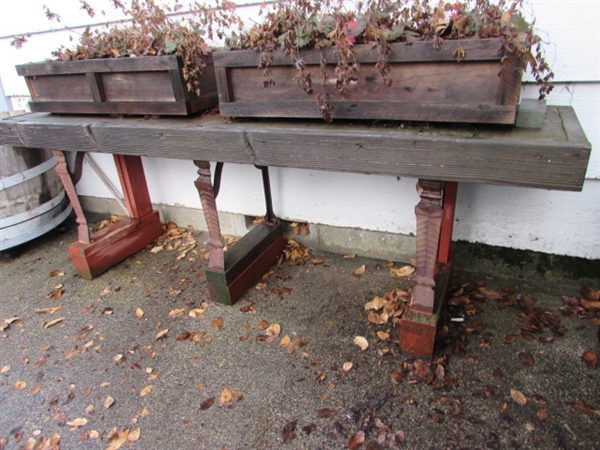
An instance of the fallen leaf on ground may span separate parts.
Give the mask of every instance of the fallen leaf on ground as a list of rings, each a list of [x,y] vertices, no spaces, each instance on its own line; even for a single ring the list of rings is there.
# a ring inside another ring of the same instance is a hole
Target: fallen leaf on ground
[[[281,339],[280,344],[283,347],[287,347],[291,342],[291,338],[288,336],[290,335],[286,335]]]
[[[385,299],[381,297],[377,296],[372,300],[372,301],[368,302],[364,305],[364,309],[367,310],[378,310],[382,308],[385,304]]]
[[[597,354],[590,351],[587,351],[583,353],[581,357],[584,362],[585,362],[587,366],[592,368],[597,366],[598,364],[598,358]]]
[[[589,290],[586,286],[582,285],[580,287],[580,293],[585,300],[592,301],[599,301],[600,299],[600,290],[594,291]]]
[[[200,405],[200,410],[206,410],[210,408],[214,403],[215,401],[215,397],[212,397],[208,399],[203,401]]]
[[[351,253],[353,254],[346,254],[345,256],[344,254],[342,258],[347,259],[353,259],[358,255],[355,253]]]
[[[267,337],[267,343],[269,344],[276,340],[279,335],[280,335],[281,329],[280,325],[276,323],[275,323],[271,325],[264,331]]]
[[[390,268],[390,273],[393,277],[397,278],[401,278],[411,276],[416,271],[415,267],[408,265],[395,269],[396,268]]]
[[[324,260],[322,259],[313,259],[311,262],[312,265],[320,265],[324,263]]]
[[[287,350],[288,354],[292,354],[298,349],[304,346],[309,343],[308,339],[304,339],[299,337],[296,337],[291,341],[287,347]]]
[[[13,317],[8,319],[3,319],[0,323],[0,330],[5,330],[11,324],[16,321],[20,320],[21,319],[17,317]]]
[[[140,439],[141,434],[141,430],[142,429],[138,428],[134,430],[133,430],[128,434],[127,439],[128,442],[135,442]]]
[[[41,389],[42,385],[40,384],[38,384],[34,386],[30,392],[30,395],[34,395],[38,393]]]
[[[62,308],[62,306],[58,306],[54,307],[44,308],[36,310],[35,311],[36,313],[45,314],[53,314],[61,310]]]
[[[268,328],[269,324],[266,320],[262,320],[258,322],[257,327],[260,330],[265,330]]]
[[[348,442],[347,446],[349,450],[356,450],[362,446],[364,444],[365,440],[365,435],[364,431],[359,431],[353,435]]]
[[[11,390],[13,392],[24,390],[27,385],[28,384],[24,381],[19,380],[19,381],[16,382],[14,386]]]
[[[62,276],[65,274],[61,271],[57,270],[53,270],[49,273],[49,277]]]
[[[135,314],[135,316],[139,319],[143,318],[144,316],[144,312],[141,308],[137,308]]]
[[[541,408],[537,411],[536,415],[540,420],[544,420],[548,419],[549,415],[546,409],[542,408]]]
[[[66,422],[66,425],[70,427],[77,428],[78,428],[87,424],[88,422],[89,421],[85,418],[77,418],[72,421]]]
[[[185,314],[186,313],[186,309],[173,309],[175,310],[171,310],[168,315],[170,318],[174,318],[179,317]]]
[[[47,329],[65,320],[65,317],[61,317],[48,322],[43,323],[43,327]]]
[[[330,418],[335,416],[336,415],[335,410],[334,410],[330,408],[322,408],[317,411],[317,418]]]
[[[518,354],[518,356],[522,363],[526,365],[527,366],[533,366],[535,362],[533,356],[528,352],[522,352]]]
[[[342,370],[345,372],[347,372],[351,370],[353,366],[353,363],[349,361],[343,363]]]
[[[205,309],[200,308],[196,308],[189,311],[188,316],[194,318],[202,318],[206,317],[204,315]]]
[[[164,338],[167,334],[169,330],[167,329],[165,329],[156,334],[155,339],[158,340]]]
[[[295,433],[294,433],[297,423],[297,419],[296,419],[287,423],[284,427],[282,431],[282,439],[284,444],[286,444],[292,441],[295,437]]]
[[[528,404],[527,403],[527,399],[523,393],[515,389],[510,388],[510,394],[513,400],[522,405]]]
[[[367,350],[369,346],[367,339],[361,336],[356,336],[354,339],[354,344],[361,348],[363,351]]]
[[[217,331],[221,329],[223,325],[223,319],[219,317],[217,317],[212,321],[212,325],[211,325],[213,329],[217,330]]]
[[[111,396],[107,396],[103,404],[104,408],[108,409],[109,408],[114,404],[115,400]]]
[[[353,272],[353,276],[359,278],[365,273],[366,269],[366,265],[363,265],[361,266]]]
[[[566,403],[574,409],[588,416],[589,417],[591,417],[595,415],[600,415],[600,410],[596,410],[589,405],[584,402],[580,401],[576,402],[568,402]]]
[[[153,385],[149,385],[145,387],[140,391],[140,392],[139,396],[141,397],[145,396],[150,393],[153,389]]]

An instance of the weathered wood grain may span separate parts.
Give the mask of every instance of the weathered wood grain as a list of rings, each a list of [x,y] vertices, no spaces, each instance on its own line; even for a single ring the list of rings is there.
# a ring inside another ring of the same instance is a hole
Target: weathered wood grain
[[[315,99],[316,93],[329,95],[334,119],[418,120],[442,122],[493,123],[514,124],[521,86],[522,64],[521,59],[510,57],[503,58],[501,51],[502,44],[498,39],[446,41],[438,50],[430,42],[408,43],[393,43],[387,61],[390,70],[385,81],[377,67],[379,51],[368,45],[353,46],[354,57],[361,66],[343,96],[337,89],[336,52],[334,48],[320,50],[302,50],[299,57],[305,64],[305,72],[311,78],[312,90],[307,93],[295,78],[294,62],[281,51],[272,52],[273,59],[266,77],[263,69],[257,68],[261,53],[254,51],[219,52],[214,55],[222,115],[234,117],[278,117],[309,118],[322,117]],[[326,62],[327,82],[323,84],[320,63],[322,54]],[[462,47],[466,57],[460,62],[456,62],[455,51]]]
[[[162,118],[144,120],[137,118],[82,117],[35,114],[14,117],[0,121],[0,144],[74,151],[82,151],[195,160],[205,160],[331,171],[403,176],[451,181],[507,185],[576,191],[582,188],[591,149],[571,107],[548,107],[543,127],[539,129],[523,129],[510,126],[454,126],[415,125],[400,123],[350,123],[326,124],[320,121],[285,121],[241,120],[228,123],[215,116],[206,116],[186,119]]]
[[[36,63],[17,66],[18,74],[25,76],[32,99],[29,106],[33,112],[45,112],[79,114],[121,114],[144,115],[187,115],[213,107],[219,102],[211,57],[207,56],[207,66],[199,78],[201,93],[190,92],[187,88],[182,72],[183,63],[180,58],[172,55],[159,57],[127,58]]]

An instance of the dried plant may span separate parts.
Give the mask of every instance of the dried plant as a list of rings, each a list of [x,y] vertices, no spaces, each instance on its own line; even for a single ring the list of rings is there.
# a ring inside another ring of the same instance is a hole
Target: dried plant
[[[183,76],[186,81],[188,91],[200,94],[199,76],[206,65],[205,57],[210,50],[207,42],[216,38],[224,39],[226,30],[233,28],[243,29],[242,22],[235,12],[235,3],[228,0],[219,0],[212,6],[203,5],[197,2],[188,5],[185,11],[183,5],[176,0],[173,6],[166,5],[162,6],[153,0],[131,0],[128,6],[119,0],[110,0],[111,7],[125,15],[126,19],[115,24],[109,24],[92,30],[87,28],[82,35],[79,42],[72,48],[61,47],[51,54],[60,61],[129,57],[176,55],[183,61]],[[90,17],[95,17],[96,11],[84,0],[79,0],[82,9],[86,11]],[[12,45],[19,48],[26,42],[26,36],[19,36],[13,40]],[[45,7],[47,19],[60,22],[60,17]]]
[[[539,86],[540,100],[552,90],[553,73],[544,58],[542,43],[533,26],[524,19],[523,0],[504,1],[476,0],[434,4],[426,0],[367,0],[356,4],[353,9],[348,9],[345,0],[283,0],[266,6],[261,10],[262,22],[242,33],[235,33],[227,39],[229,49],[252,49],[260,52],[259,68],[263,69],[265,77],[264,86],[269,88],[274,82],[270,77],[270,67],[274,50],[281,50],[291,59],[296,70],[295,79],[307,94],[313,94],[313,75],[307,68],[301,53],[301,49],[317,49],[332,48],[337,61],[335,71],[337,91],[344,97],[350,84],[355,81],[359,66],[353,52],[354,45],[368,44],[374,47],[378,53],[377,66],[384,84],[390,85],[388,58],[391,42],[407,42],[430,41],[435,48],[440,48],[447,39],[457,40],[476,38],[499,38],[502,43],[502,57],[517,57],[522,61],[524,71],[528,65]],[[320,66],[321,88],[315,98],[325,121],[332,121],[331,95],[324,88],[327,84],[326,60],[322,56]],[[454,56],[459,63],[468,57],[464,49],[460,46]]]

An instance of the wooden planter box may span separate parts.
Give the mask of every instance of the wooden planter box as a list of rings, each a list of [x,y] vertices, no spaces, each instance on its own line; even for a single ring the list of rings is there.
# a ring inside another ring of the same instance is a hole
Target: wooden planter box
[[[201,96],[188,92],[181,72],[182,62],[177,56],[170,56],[104,59],[57,62],[34,63],[15,66],[18,74],[25,77],[32,99],[29,104],[32,112],[41,112],[87,114],[179,115],[186,115],[214,107],[218,102],[212,59],[208,64],[200,78],[201,88]]]
[[[332,95],[333,117],[340,119],[367,119],[514,124],[521,87],[521,61],[515,58],[507,58],[502,63],[500,54],[501,42],[497,39],[474,39],[458,41],[446,41],[440,49],[434,49],[431,42],[405,43],[394,43],[388,61],[392,70],[390,77],[393,81],[391,86],[384,86],[379,70],[375,67],[378,51],[367,45],[357,45],[354,51],[360,66],[357,82],[353,84],[344,99],[336,90],[334,70],[336,62],[332,49],[327,49],[324,54],[330,69],[330,80],[326,90]],[[300,53],[312,73],[314,95],[307,95],[293,79],[295,73],[291,60],[280,51],[275,52],[271,70],[275,86],[264,88],[263,69],[257,69],[261,53],[251,50],[236,50],[213,53],[221,114],[227,116],[321,118],[314,96],[320,91],[320,52],[312,50]],[[457,63],[454,53],[460,46],[467,52],[464,61]]]

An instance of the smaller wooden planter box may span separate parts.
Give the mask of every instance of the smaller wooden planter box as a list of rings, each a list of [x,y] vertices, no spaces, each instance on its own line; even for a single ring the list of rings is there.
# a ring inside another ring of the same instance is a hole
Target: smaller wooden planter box
[[[354,52],[360,65],[357,82],[353,84],[344,99],[336,90],[334,70],[336,62],[332,49],[327,49],[324,54],[330,69],[327,91],[332,95],[333,117],[341,119],[369,119],[514,124],[520,94],[522,73],[520,60],[511,57],[501,61],[501,43],[499,39],[474,39],[458,41],[445,41],[440,49],[434,49],[431,42],[394,43],[389,58],[391,86],[384,86],[379,70],[375,66],[378,57],[377,50],[367,45],[356,45]],[[312,73],[314,95],[307,95],[293,79],[295,72],[292,61],[280,51],[275,52],[271,70],[275,86],[263,88],[263,70],[257,68],[261,53],[251,50],[235,50],[213,53],[221,114],[227,116],[321,118],[314,96],[320,91],[320,51],[311,50],[300,53]],[[465,59],[459,63],[454,56],[459,46],[466,51]]]
[[[57,62],[32,63],[16,66],[18,74],[25,77],[32,99],[29,104],[32,112],[70,113],[79,114],[122,114],[145,115],[188,115],[217,105],[218,99],[212,59],[208,64],[200,78],[201,88],[201,96],[188,92],[181,72],[182,62],[177,56],[170,56],[103,59]]]

